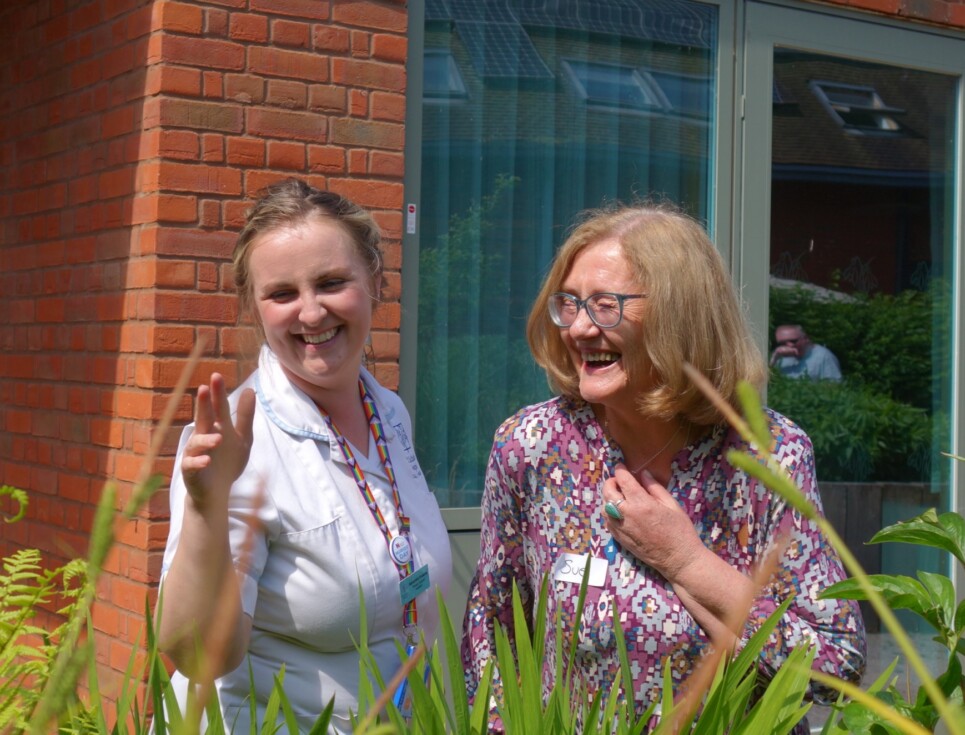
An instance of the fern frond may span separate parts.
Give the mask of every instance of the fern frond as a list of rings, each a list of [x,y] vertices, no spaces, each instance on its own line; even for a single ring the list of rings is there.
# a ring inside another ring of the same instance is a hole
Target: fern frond
[[[0,514],[4,521],[8,523],[12,523],[20,520],[25,514],[28,502],[28,497],[26,491],[8,485],[0,486],[0,497],[7,496],[12,498],[18,505],[18,510],[14,515],[10,516]]]

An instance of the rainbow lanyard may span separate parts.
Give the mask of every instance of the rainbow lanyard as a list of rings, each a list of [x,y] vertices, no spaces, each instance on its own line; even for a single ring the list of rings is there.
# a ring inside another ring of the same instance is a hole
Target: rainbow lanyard
[[[344,458],[351,469],[358,488],[383,536],[392,558],[396,565],[401,583],[413,573],[413,552],[409,538],[410,521],[403,511],[399,490],[389,454],[386,439],[376,406],[361,378],[358,383],[360,396],[379,457],[391,487],[393,502],[399,519],[400,531],[399,536],[393,536],[377,503],[371,488],[348,442],[341,434],[329,416],[322,410],[322,414],[341,448]],[[415,597],[403,605],[403,629],[409,637],[417,628],[417,610]],[[408,550],[407,558],[401,561],[398,550],[400,547]]]

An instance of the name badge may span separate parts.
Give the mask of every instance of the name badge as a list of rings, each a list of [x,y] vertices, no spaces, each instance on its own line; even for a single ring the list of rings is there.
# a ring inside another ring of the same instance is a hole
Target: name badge
[[[578,554],[570,552],[564,552],[557,559],[554,565],[554,572],[553,577],[554,581],[563,581],[578,584],[582,582],[588,559],[590,567],[588,586],[601,587],[605,584],[606,573],[608,565],[606,559],[594,557],[588,554]]]
[[[423,566],[400,581],[400,592],[402,605],[405,605],[423,592],[429,589],[430,584],[429,569],[428,564]]]

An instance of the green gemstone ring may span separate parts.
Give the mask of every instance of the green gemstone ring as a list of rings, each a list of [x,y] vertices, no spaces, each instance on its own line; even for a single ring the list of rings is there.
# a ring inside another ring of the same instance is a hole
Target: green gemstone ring
[[[615,503],[608,500],[604,505],[604,511],[607,515],[616,520],[623,520],[623,515],[618,507],[626,500],[622,498]]]

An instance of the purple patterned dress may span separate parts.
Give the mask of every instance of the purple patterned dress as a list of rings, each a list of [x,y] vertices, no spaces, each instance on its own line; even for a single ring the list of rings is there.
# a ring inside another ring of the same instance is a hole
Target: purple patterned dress
[[[470,696],[494,647],[493,626],[497,621],[512,631],[512,584],[517,583],[526,609],[532,610],[544,576],[549,575],[548,621],[574,619],[580,584],[552,579],[559,555],[571,552],[605,559],[610,538],[602,512],[601,487],[623,457],[620,447],[609,442],[588,403],[561,397],[520,410],[497,430],[487,472],[482,506],[481,555],[471,587],[465,620],[462,652]],[[675,456],[668,490],[688,513],[705,545],[738,570],[749,575],[780,533],[790,537],[777,577],[754,602],[743,640],[789,596],[795,599],[760,656],[759,667],[764,677],[778,669],[793,647],[812,640],[817,646],[815,668],[853,682],[859,682],[865,659],[864,627],[857,602],[816,599],[823,588],[846,577],[840,562],[817,528],[756,480],[733,468],[725,459],[729,448],[747,449],[737,433],[722,424]],[[613,619],[616,610],[627,642],[637,712],[660,698],[664,664],[669,658],[675,686],[685,679],[710,642],[666,580],[653,569],[618,547],[601,585],[589,587],[579,631],[575,676],[590,692],[608,692],[619,670]],[[776,456],[800,489],[820,508],[811,442],[803,431],[783,416],[768,411]],[[556,657],[554,636],[548,634],[543,669],[544,689],[551,687]],[[811,694],[819,702],[834,695],[814,685]]]

